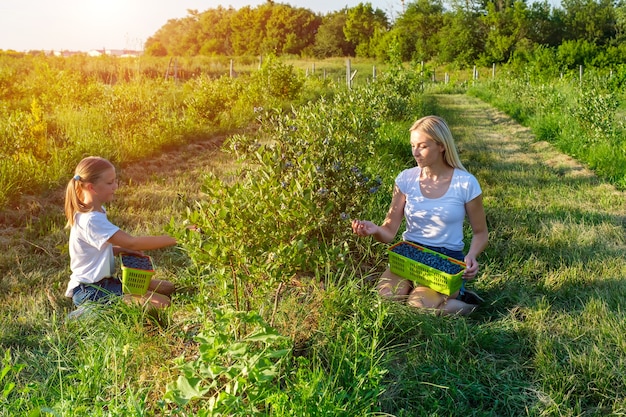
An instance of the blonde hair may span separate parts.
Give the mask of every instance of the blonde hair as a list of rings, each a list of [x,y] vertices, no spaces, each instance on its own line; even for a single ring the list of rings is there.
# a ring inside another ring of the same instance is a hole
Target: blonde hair
[[[114,167],[112,163],[105,159],[100,157],[90,156],[81,160],[75,169],[74,176],[67,184],[65,196],[65,205],[64,209],[67,220],[66,228],[74,225],[74,217],[77,211],[84,213],[91,211],[91,208],[86,206],[83,201],[83,186],[87,183],[94,183],[98,181],[104,172]]]
[[[410,132],[417,131],[425,133],[433,140],[444,147],[444,159],[449,166],[467,171],[466,170],[459,157],[457,149],[451,132],[447,124],[443,118],[431,115],[423,117],[416,121],[409,130]]]

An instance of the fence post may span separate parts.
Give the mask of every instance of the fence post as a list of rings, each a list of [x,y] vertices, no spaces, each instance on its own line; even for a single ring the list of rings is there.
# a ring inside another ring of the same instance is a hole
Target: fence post
[[[234,74],[234,68],[233,59],[230,59],[230,63],[229,72],[230,77],[233,78]]]
[[[496,66],[495,61],[492,65],[492,78],[496,79],[495,78],[496,72]]]
[[[579,81],[582,86],[583,76],[583,65],[580,65],[579,68]]]
[[[346,70],[346,83],[349,90],[351,87],[351,62],[349,58],[347,59]]]
[[[259,71],[262,67],[263,61],[263,58],[261,54],[259,57]]]
[[[373,64],[372,75],[373,80],[376,80],[376,66],[374,65]]]

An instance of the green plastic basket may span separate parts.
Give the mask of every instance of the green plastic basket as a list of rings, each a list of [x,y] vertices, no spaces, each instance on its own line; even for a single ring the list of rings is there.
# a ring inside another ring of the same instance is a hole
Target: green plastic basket
[[[122,277],[122,289],[125,294],[144,295],[147,291],[150,282],[155,272],[151,257],[147,256],[124,254],[120,254]],[[133,263],[149,263],[151,269],[140,269]]]
[[[461,288],[462,284],[462,277],[466,264],[458,260],[410,242],[403,241],[393,245],[388,250],[389,264],[391,272],[404,278],[411,280],[428,287],[440,293],[447,295],[453,294]],[[404,256],[393,251],[396,248],[401,245],[410,245],[419,250],[430,253],[443,258],[462,267],[459,273],[453,275],[446,273],[430,266]]]

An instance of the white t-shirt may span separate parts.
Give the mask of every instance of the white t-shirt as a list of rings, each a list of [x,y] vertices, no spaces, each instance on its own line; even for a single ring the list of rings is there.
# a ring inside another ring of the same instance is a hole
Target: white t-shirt
[[[402,171],[396,178],[396,184],[401,192],[406,195],[406,204],[404,210],[406,222],[406,229],[402,235],[403,239],[437,247],[444,247],[448,249],[460,251],[464,250],[463,233],[463,226],[466,213],[465,204],[477,197],[482,193],[479,183],[473,175],[465,171],[455,168],[449,188],[442,197],[433,199],[422,196],[419,179],[421,171],[419,166]]]
[[[65,296],[72,297],[74,288],[83,283],[94,283],[104,278],[113,276],[115,269],[115,261],[112,244],[107,242],[120,228],[111,223],[104,212],[91,212],[83,213],[77,212],[74,217],[75,222],[71,229],[69,240],[70,266],[72,272]]]

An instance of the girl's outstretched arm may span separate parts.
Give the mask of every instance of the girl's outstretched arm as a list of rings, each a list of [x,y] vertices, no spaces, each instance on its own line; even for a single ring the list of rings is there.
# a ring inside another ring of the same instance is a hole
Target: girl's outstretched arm
[[[119,229],[108,241],[110,243],[121,248],[132,251],[141,251],[157,249],[176,245],[176,240],[172,237],[167,235],[153,236],[133,236]]]

